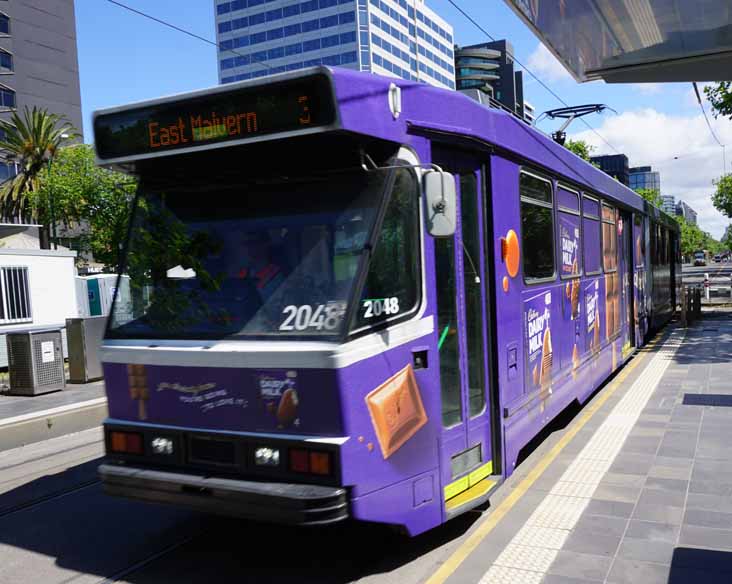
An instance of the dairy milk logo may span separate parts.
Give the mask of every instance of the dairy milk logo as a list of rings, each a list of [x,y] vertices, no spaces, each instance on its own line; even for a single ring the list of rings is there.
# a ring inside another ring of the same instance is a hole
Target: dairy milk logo
[[[599,293],[599,281],[595,281],[594,285],[590,285],[586,294],[586,306],[587,324],[588,332],[592,331],[595,323],[595,319],[597,312]]]
[[[260,376],[258,381],[259,385],[260,396],[263,398],[279,398],[287,389],[295,387],[296,372],[289,371],[284,378],[280,377],[276,377],[269,375],[264,375]]]
[[[529,352],[532,356],[536,352],[542,349],[543,337],[543,333],[548,324],[550,317],[550,311],[547,306],[541,314],[533,308],[528,309],[527,317],[529,342]],[[551,301],[551,297],[549,293],[549,304]]]
[[[562,236],[561,240],[562,250],[562,263],[564,272],[573,273],[574,263],[578,247],[579,231],[578,227],[573,229],[574,237],[571,236],[570,231],[567,227],[562,226]]]

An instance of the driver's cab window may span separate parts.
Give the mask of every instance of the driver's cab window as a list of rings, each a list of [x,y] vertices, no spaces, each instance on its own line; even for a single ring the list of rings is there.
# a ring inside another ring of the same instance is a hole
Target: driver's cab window
[[[416,310],[419,304],[420,288],[419,193],[416,176],[412,170],[406,168],[396,170],[395,180],[382,225],[373,251],[353,327],[354,331],[388,321],[398,320]]]

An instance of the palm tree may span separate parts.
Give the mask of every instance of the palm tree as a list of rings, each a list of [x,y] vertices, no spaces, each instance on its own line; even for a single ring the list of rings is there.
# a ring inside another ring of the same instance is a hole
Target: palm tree
[[[32,193],[39,190],[39,174],[52,159],[58,149],[63,143],[76,137],[77,133],[71,124],[64,117],[36,107],[30,109],[26,106],[21,115],[14,111],[9,120],[0,120],[0,150],[5,151],[5,158],[16,162],[18,170],[17,175],[4,182],[0,187],[0,216],[9,219],[17,218],[37,220],[39,216],[39,203],[32,204]],[[48,225],[45,229],[48,238]]]

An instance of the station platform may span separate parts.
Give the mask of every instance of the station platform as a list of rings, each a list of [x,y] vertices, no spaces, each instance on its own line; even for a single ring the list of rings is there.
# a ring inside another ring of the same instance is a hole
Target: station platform
[[[103,380],[84,384],[67,384],[65,390],[34,396],[24,396],[10,395],[4,387],[5,391],[0,390],[0,451],[2,451],[99,426],[107,415],[107,404]]]
[[[708,312],[688,330],[670,326],[636,356],[584,406],[568,425],[543,442],[506,482],[486,513],[425,581],[429,584],[539,584],[622,583],[663,584],[732,582],[732,310]]]

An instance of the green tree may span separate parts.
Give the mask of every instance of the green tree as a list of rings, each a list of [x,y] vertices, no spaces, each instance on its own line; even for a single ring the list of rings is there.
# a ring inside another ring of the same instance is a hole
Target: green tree
[[[564,146],[569,150],[584,160],[589,162],[590,160],[591,153],[595,148],[583,140],[572,140],[570,139],[565,142]]]
[[[726,174],[713,182],[716,191],[712,194],[712,203],[716,209],[728,217],[732,218],[732,174]]]
[[[724,81],[712,86],[705,87],[704,91],[713,108],[715,117],[722,115],[732,118],[732,82],[728,81]]]
[[[644,199],[657,207],[661,207],[663,203],[660,193],[657,189],[638,188],[634,191],[638,194]]]
[[[18,166],[18,172],[16,176],[6,181],[0,188],[0,214],[8,218],[38,219],[40,209],[46,217],[44,201],[37,199],[31,204],[31,196],[40,189],[40,175],[46,167],[49,161],[63,144],[77,136],[75,130],[63,117],[35,107],[31,110],[26,106],[21,115],[14,111],[9,120],[0,120],[0,132],[4,133],[4,138],[0,142],[0,150],[4,150],[6,159],[13,159]],[[48,223],[45,223],[45,236],[47,242],[48,234]]]
[[[39,176],[39,189],[33,193],[31,200],[41,220],[48,221],[48,207],[44,202],[53,200],[55,218],[61,223],[61,235],[76,235],[80,251],[91,253],[96,261],[104,265],[106,270],[117,271],[122,261],[122,246],[127,234],[131,204],[137,185],[136,179],[127,175],[96,166],[93,148],[88,145],[80,144],[60,149],[57,153],[51,166],[44,167]]]

